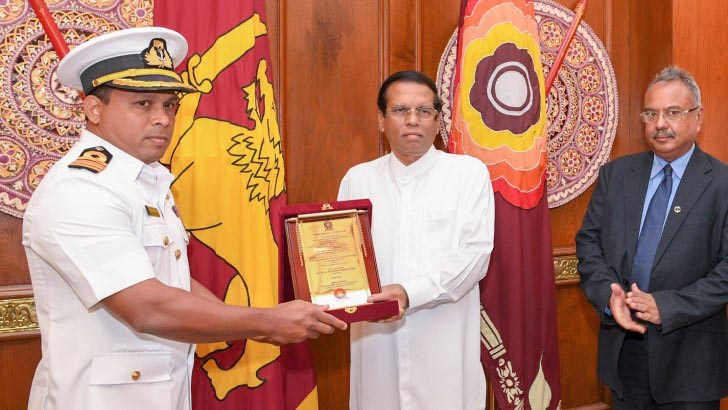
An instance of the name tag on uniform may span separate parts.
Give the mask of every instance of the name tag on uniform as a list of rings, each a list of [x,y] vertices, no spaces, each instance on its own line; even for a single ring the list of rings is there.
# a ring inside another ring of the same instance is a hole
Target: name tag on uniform
[[[161,215],[158,209],[148,205],[145,205],[145,208],[148,215],[154,217],[160,217]]]

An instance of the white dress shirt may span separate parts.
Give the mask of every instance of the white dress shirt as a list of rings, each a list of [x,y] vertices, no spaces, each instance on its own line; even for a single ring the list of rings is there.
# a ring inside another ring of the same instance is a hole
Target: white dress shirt
[[[164,409],[190,409],[190,381],[193,345],[176,342],[136,332],[115,318],[98,303],[105,298],[142,281],[155,278],[167,285],[190,290],[190,278],[186,249],[188,237],[179,218],[169,188],[174,177],[159,163],[147,165],[90,132],[84,131],[78,143],[50,170],[31,198],[24,217],[23,238],[35,297],[43,354],[32,384],[29,409]],[[106,168],[98,173],[68,167],[85,148],[101,146],[114,155]]]
[[[426,154],[407,167],[391,154],[351,168],[342,181],[339,192],[339,200],[369,198],[372,203],[372,232],[376,259],[382,285],[399,283],[406,289],[409,299],[409,308],[402,319],[393,323],[356,323],[351,325],[351,380],[350,408],[354,410],[424,409],[483,409],[485,405],[486,383],[480,359],[479,282],[485,275],[493,245],[494,214],[493,193],[487,169],[484,164],[472,157],[448,154],[431,148]]]

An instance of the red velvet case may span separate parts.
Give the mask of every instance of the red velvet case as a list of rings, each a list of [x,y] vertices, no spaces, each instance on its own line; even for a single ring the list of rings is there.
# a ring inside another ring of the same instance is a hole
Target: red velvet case
[[[358,215],[364,238],[364,245],[368,251],[364,257],[367,276],[371,294],[380,293],[381,289],[370,231],[372,203],[367,199],[315,204],[308,204],[294,205],[283,207],[280,213],[280,223],[277,227],[282,231],[280,237],[285,238],[285,244],[279,244],[279,253],[282,253],[283,267],[283,278],[292,281],[295,297],[302,300],[311,301],[310,293],[305,268],[301,267],[298,249],[298,239],[295,235],[288,235],[289,227],[296,222],[286,220],[297,216],[332,211],[355,210],[362,210],[367,212]],[[328,310],[329,313],[348,323],[363,321],[371,321],[384,319],[400,314],[397,300],[391,300],[344,308]]]

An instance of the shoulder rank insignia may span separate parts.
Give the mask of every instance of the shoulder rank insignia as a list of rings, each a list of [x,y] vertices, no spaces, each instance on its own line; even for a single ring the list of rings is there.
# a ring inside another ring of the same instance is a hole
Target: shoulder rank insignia
[[[104,170],[108,165],[112,159],[113,155],[101,146],[86,148],[77,159],[68,165],[69,168],[85,169],[93,173],[98,173]]]

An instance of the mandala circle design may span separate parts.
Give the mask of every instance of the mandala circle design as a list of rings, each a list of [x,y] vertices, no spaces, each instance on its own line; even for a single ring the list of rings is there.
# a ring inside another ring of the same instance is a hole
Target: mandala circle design
[[[23,149],[18,144],[6,137],[0,137],[0,180],[10,181],[11,180],[15,180],[22,172],[25,166],[27,160],[27,156]]]
[[[23,0],[0,0],[0,24],[6,24],[15,20],[22,15],[25,11],[28,3]]]
[[[539,34],[541,39],[542,44],[550,48],[558,48],[563,41],[564,35],[565,35],[564,31],[560,25],[552,21],[548,21],[540,26]]]
[[[579,67],[585,62],[587,58],[588,52],[585,45],[576,36],[572,41],[572,42],[566,55],[565,60],[567,63],[574,67]]]
[[[590,63],[581,68],[578,72],[578,75],[580,88],[589,93],[594,93],[598,91],[601,86],[602,81],[600,72],[596,65]]]
[[[559,164],[562,174],[567,177],[572,178],[578,175],[582,170],[584,163],[584,161],[581,155],[575,148],[569,148],[563,151],[559,157]]]
[[[579,130],[576,140],[577,148],[585,154],[589,155],[593,154],[599,145],[599,138],[595,129],[588,125],[582,125]]]
[[[121,17],[126,24],[136,27],[149,25],[150,22],[153,21],[153,4],[151,0],[123,0],[119,8]]]
[[[549,153],[553,152],[557,152],[561,150],[570,143],[570,137],[580,120],[580,112],[578,104],[571,104],[572,101],[577,101],[581,98],[574,73],[563,68],[559,70],[559,81],[555,81],[547,97],[548,112],[547,119],[547,129],[549,133],[548,148]],[[542,64],[545,66],[552,65],[555,56],[542,52]]]
[[[29,169],[27,180],[27,185],[33,190],[38,186],[42,179],[45,175],[55,163],[56,159],[41,159],[31,166]]]
[[[604,104],[602,100],[597,96],[589,96],[584,100],[583,107],[583,116],[585,120],[592,124],[597,124],[601,123],[604,117]]]
[[[0,179],[0,211],[21,218],[32,192],[53,163],[65,153],[75,142],[84,124],[84,118],[81,107],[81,95],[76,91],[59,85],[55,70],[58,64],[58,58],[39,21],[32,10],[26,10],[16,20],[8,24],[0,21],[0,90],[0,133],[21,148],[26,155],[19,174],[8,180]],[[119,0],[61,0],[47,2],[53,18],[71,48],[94,36],[132,26],[119,17],[121,13]],[[151,24],[151,14],[140,21],[147,25]]]
[[[618,116],[618,97],[615,74],[604,46],[588,25],[582,22],[579,26],[552,87],[546,97],[547,109],[548,158],[546,172],[549,207],[558,207],[576,198],[596,180],[599,168],[608,161],[616,133]],[[541,60],[546,78],[575,14],[572,11],[552,0],[538,0],[534,3],[540,38]],[[447,145],[452,119],[452,108],[457,45],[457,29],[447,45],[440,61],[437,78],[438,91],[443,102],[440,130],[440,134]]]
[[[548,97],[549,117],[559,119],[549,121],[549,166],[547,170],[549,197],[549,206],[553,208],[565,204],[578,196],[596,180],[599,168],[607,162],[616,134],[618,115],[618,98],[615,75],[605,47],[587,24],[582,22],[579,26]],[[539,0],[534,3],[539,27],[556,25],[567,31],[575,13],[552,0]],[[554,48],[541,37],[543,66],[550,68],[561,44]]]

